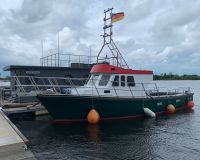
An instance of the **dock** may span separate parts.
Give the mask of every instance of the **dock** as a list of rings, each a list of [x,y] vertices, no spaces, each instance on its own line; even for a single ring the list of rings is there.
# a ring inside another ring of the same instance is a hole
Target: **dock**
[[[12,120],[15,119],[24,119],[24,120],[28,119],[32,119],[38,116],[48,115],[49,114],[45,107],[40,104],[41,103],[35,102],[32,102],[28,103],[8,103],[0,104],[0,106],[7,117]]]
[[[8,118],[3,112],[0,107],[0,159],[3,160],[36,160],[36,159],[32,152],[28,149],[26,144],[28,141],[26,138],[16,127]]]

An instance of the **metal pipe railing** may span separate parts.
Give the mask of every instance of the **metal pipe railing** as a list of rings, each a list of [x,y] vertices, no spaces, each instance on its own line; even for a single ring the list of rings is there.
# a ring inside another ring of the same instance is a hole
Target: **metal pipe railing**
[[[40,58],[41,65],[44,66],[58,66],[58,64],[60,64],[59,67],[69,67],[71,63],[79,63],[88,64],[92,64],[96,63],[96,56],[77,55],[73,54],[67,54],[59,53],[59,57],[58,58],[58,53],[56,53]],[[65,63],[60,63],[63,62]]]
[[[12,77],[16,82],[16,88],[19,88],[19,92],[26,93],[34,90],[35,91],[39,93],[41,93],[47,90],[48,89],[52,89],[55,94],[62,94],[63,87],[64,88],[69,88],[69,87],[75,91],[77,95],[80,95],[79,90],[78,88],[81,87],[76,84],[75,85],[75,81],[79,81],[81,85],[82,84],[88,80],[87,78],[73,78],[53,77],[41,77],[21,76],[14,76]],[[109,80],[106,84],[110,84],[108,85],[113,87],[109,88],[105,87],[107,86],[98,86],[94,80],[95,79],[89,79],[92,80],[92,85],[84,85],[84,88],[93,90],[94,89],[95,89],[97,96],[105,96],[106,94],[100,92],[100,90],[108,89],[113,93],[109,95],[120,97],[120,92],[124,92],[128,94],[125,95],[128,95],[132,97],[132,98],[137,96],[137,93],[145,93],[145,96],[149,97],[150,96],[157,96],[170,95],[170,93],[178,94],[181,93],[183,94],[190,93],[190,88],[183,87],[176,90],[170,90],[166,87],[159,87],[154,83],[135,83],[135,86],[130,86],[128,83],[125,88],[112,86],[113,81]],[[25,84],[24,85],[23,80],[28,79],[30,80],[30,85]],[[64,83],[59,83],[59,82],[63,82]]]

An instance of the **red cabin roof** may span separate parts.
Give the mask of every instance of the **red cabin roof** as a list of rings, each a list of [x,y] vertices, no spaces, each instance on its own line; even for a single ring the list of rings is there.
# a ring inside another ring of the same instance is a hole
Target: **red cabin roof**
[[[114,66],[107,64],[97,64],[93,66],[90,72],[91,73],[103,73],[118,74],[146,74],[150,75],[148,74],[153,74],[153,71],[149,70],[139,70],[125,69],[120,67]]]

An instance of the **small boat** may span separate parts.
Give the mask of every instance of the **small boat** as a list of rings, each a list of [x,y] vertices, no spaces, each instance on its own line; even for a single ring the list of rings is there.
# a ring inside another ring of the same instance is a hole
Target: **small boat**
[[[153,70],[140,70],[130,69],[119,51],[112,38],[112,32],[107,35],[106,29],[113,26],[111,21],[111,25],[104,25],[104,43],[97,57],[97,63],[92,68],[90,72],[90,76],[84,86],[79,86],[73,85],[73,81],[69,79],[71,86],[65,89],[66,92],[59,93],[59,94],[51,92],[37,95],[37,97],[46,108],[54,120],[54,121],[59,123],[66,122],[74,122],[87,121],[88,114],[93,108],[98,113],[100,121],[109,120],[115,120],[139,118],[147,116],[154,117],[157,115],[164,113],[172,113],[176,111],[188,108],[192,108],[194,106],[193,101],[193,93],[188,89],[182,88],[182,90],[163,90],[154,83],[152,83],[153,79]],[[102,62],[98,62],[101,61],[100,54],[106,45],[109,48],[112,54],[111,58],[116,65],[111,64],[108,59],[107,55]],[[112,9],[104,10],[105,16],[104,21],[106,21],[113,18],[106,17],[107,12],[112,16]]]
[[[100,115],[100,120],[110,120],[129,119],[143,117],[145,116],[144,108],[148,108],[157,115],[163,113],[167,113],[167,105],[172,104],[176,110],[179,110],[187,108],[187,103],[193,100],[193,94],[188,90],[184,90],[181,92],[176,91],[160,92],[155,83],[149,83],[153,80],[153,75],[152,71],[142,70],[137,70],[125,69],[107,64],[97,64],[92,67],[90,74],[91,74],[88,81],[84,86],[68,88],[68,92],[65,94],[56,94],[52,93],[46,94],[41,94],[37,96],[37,97],[46,108],[50,114],[56,122],[66,122],[87,121],[87,115],[91,109],[95,109]],[[148,88],[153,88],[153,90],[149,90]],[[153,85],[156,87],[149,87]]]

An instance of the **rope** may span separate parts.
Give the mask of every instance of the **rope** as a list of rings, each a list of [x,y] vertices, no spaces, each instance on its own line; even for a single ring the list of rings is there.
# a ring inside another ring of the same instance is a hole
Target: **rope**
[[[94,99],[93,95],[94,97],[93,92],[93,86],[92,88],[92,109],[94,109],[94,100],[93,97]]]

